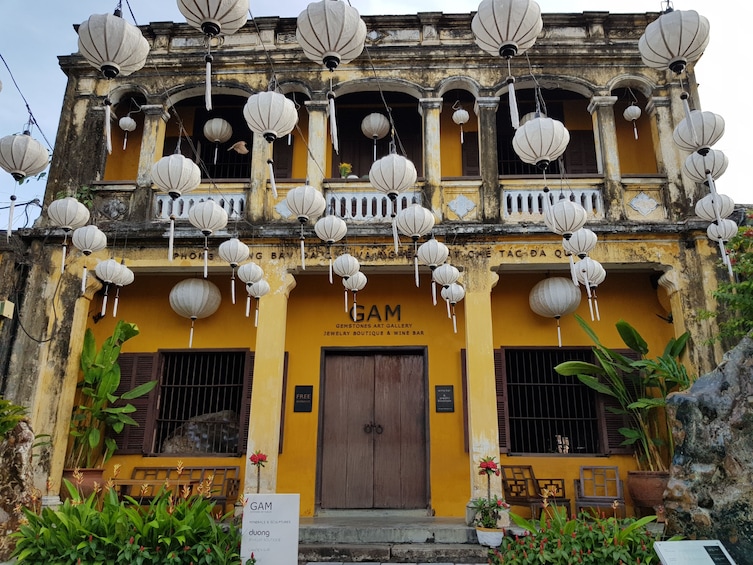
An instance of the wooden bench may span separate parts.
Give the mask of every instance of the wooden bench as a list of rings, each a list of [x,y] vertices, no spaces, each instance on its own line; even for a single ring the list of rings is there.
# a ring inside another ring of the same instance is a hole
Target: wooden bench
[[[500,465],[502,484],[506,502],[512,506],[526,506],[530,508],[532,518],[539,517],[543,508],[543,500],[542,491],[547,490],[558,494],[548,497],[549,504],[560,506],[564,506],[569,517],[571,513],[570,499],[565,494],[565,480],[558,478],[536,478],[532,466],[522,466]]]
[[[587,509],[612,511],[608,514],[619,511],[620,515],[625,516],[625,501],[623,492],[623,484],[619,476],[619,469],[615,466],[581,466],[580,471],[580,478],[574,480],[575,496],[575,508],[576,512]]]
[[[240,487],[240,468],[236,466],[208,466],[202,467],[184,467],[180,476],[176,467],[133,467],[130,480],[121,480],[115,479],[116,486],[120,486],[122,494],[128,494],[137,500],[144,501],[151,500],[158,490],[167,482],[177,488],[184,486],[191,486],[191,494],[197,494],[197,488],[199,484],[211,479],[209,498],[215,502],[217,506],[222,509],[223,514],[231,510],[239,495]]]

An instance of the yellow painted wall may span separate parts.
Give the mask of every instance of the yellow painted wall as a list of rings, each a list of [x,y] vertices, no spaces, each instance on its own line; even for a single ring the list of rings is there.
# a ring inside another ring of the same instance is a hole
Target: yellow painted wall
[[[620,159],[620,167],[622,175],[639,174],[656,174],[658,170],[649,117],[645,112],[636,122],[639,140],[635,139],[633,124],[624,119],[623,113],[628,104],[624,101],[618,101],[614,107],[617,140]]]
[[[580,100],[566,100],[562,102],[564,114],[564,124],[568,130],[593,130],[592,118],[588,110],[588,100],[584,98]]]
[[[133,132],[129,132],[127,136],[127,142],[125,150],[123,148],[125,132],[119,128],[116,121],[113,122],[111,132],[113,150],[107,159],[103,180],[107,181],[122,180],[134,181],[137,177],[142,135],[143,135],[143,115],[138,115],[136,119],[137,127]]]
[[[293,155],[292,178],[301,178],[305,179],[307,176],[307,163],[308,153],[306,145],[308,138],[308,119],[300,119],[300,116],[306,117],[305,113],[299,111],[299,119],[298,124],[293,131]]]
[[[452,119],[454,111],[451,104],[445,103],[442,107],[440,118],[440,125],[441,147],[440,153],[441,157],[441,177],[458,177],[462,176],[462,147],[460,137],[460,126],[454,123]],[[463,132],[478,132],[478,121],[471,108],[466,106],[465,110],[469,111],[469,121],[463,125]]]

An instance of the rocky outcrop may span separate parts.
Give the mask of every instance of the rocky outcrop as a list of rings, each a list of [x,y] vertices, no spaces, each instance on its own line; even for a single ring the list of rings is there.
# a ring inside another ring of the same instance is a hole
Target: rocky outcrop
[[[19,523],[23,516],[21,508],[30,506],[40,498],[35,495],[32,479],[32,448],[34,441],[34,435],[28,422],[21,420],[0,444],[0,502],[0,562],[8,561],[15,544],[9,535],[18,529]]]
[[[681,535],[689,539],[720,539],[738,563],[752,563],[753,549],[753,341],[749,336],[727,354],[717,369],[698,379],[688,391],[672,395],[668,401],[669,416],[672,420],[676,448],[665,498],[667,533]]]

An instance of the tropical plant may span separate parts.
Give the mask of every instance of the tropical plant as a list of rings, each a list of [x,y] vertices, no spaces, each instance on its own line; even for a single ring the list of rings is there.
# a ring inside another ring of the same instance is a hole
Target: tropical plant
[[[197,494],[189,495],[187,490],[177,493],[164,486],[147,506],[131,497],[119,499],[115,490],[108,484],[104,490],[82,499],[76,486],[64,481],[71,495],[57,510],[45,508],[38,514],[28,509],[24,511],[26,522],[12,535],[17,542],[14,555],[20,563],[94,563],[150,565],[155,564],[191,564],[240,565],[240,531],[224,524],[213,515],[213,502],[208,499],[209,487],[205,488],[205,495]]]
[[[472,500],[471,505],[474,511],[474,516],[473,525],[485,528],[498,528],[498,523],[502,511],[508,509],[509,505],[502,499],[496,496],[491,496],[491,476],[500,476],[500,469],[493,456],[481,458],[479,465],[479,475],[486,475],[487,483],[487,495],[485,498],[481,497]]]
[[[118,320],[112,335],[106,339],[98,351],[93,332],[87,328],[84,340],[80,363],[83,379],[79,384],[80,403],[74,407],[71,419],[70,435],[73,439],[72,447],[67,460],[67,467],[72,468],[83,467],[92,468],[100,462],[104,463],[111,457],[116,448],[115,440],[106,434],[110,431],[120,434],[126,425],[139,425],[130,415],[137,409],[130,403],[114,407],[115,402],[134,399],[150,392],[156,386],[156,381],[150,381],[120,395],[115,395],[121,380],[120,367],[117,360],[124,342],[139,334],[139,330],[135,324]]]
[[[345,178],[352,173],[352,165],[349,163],[343,162],[338,165],[339,172],[342,178]]]
[[[625,345],[639,356],[638,360],[631,359],[616,350],[605,347],[593,331],[582,318],[576,315],[577,321],[594,343],[593,351],[597,362],[569,361],[555,367],[555,371],[564,376],[576,376],[583,383],[597,392],[614,398],[620,407],[607,407],[611,412],[626,415],[630,425],[619,429],[625,439],[622,444],[634,446],[639,469],[665,472],[675,450],[669,421],[666,417],[666,401],[669,393],[686,389],[690,386],[691,380],[679,359],[686,346],[689,336],[687,332],[677,338],[670,339],[660,357],[648,358],[648,345],[635,328],[623,320],[617,321],[616,328]]]
[[[260,478],[261,470],[265,465],[267,461],[267,455],[261,452],[260,450],[256,450],[249,458],[251,464],[256,467],[256,492],[259,493],[260,491]]]
[[[652,547],[658,537],[645,527],[657,517],[647,516],[637,520],[631,518],[619,519],[615,516],[607,517],[583,513],[579,516],[568,518],[554,503],[547,500],[557,494],[545,490],[542,494],[544,509],[539,520],[528,520],[511,512],[510,517],[517,526],[525,530],[525,536],[504,536],[501,547],[489,550],[489,563],[493,565],[515,565],[551,563],[577,563],[599,565],[607,563],[642,564],[658,563],[658,559]]]
[[[16,425],[26,417],[26,411],[25,407],[17,405],[6,399],[0,396],[0,442],[11,431],[16,427]]]

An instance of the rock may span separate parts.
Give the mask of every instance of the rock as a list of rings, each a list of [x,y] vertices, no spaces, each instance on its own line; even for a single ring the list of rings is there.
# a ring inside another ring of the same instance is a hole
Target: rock
[[[170,437],[163,442],[161,452],[173,454],[200,453],[223,453],[236,454],[238,447],[239,435],[238,416],[232,409],[205,414],[192,418],[177,428]]]
[[[0,562],[9,560],[16,543],[8,535],[18,529],[19,523],[23,516],[21,507],[31,507],[40,498],[33,485],[32,462],[32,446],[34,442],[34,435],[30,425],[27,421],[20,421],[0,444],[0,505]]]
[[[676,444],[675,454],[670,471],[670,479],[664,499],[667,522],[667,535],[679,534],[689,539],[719,539],[738,563],[750,563],[749,556],[753,554],[753,339],[745,337],[736,348],[726,354],[721,364],[712,372],[699,378],[688,391],[671,395],[668,400],[668,416],[673,425],[673,434]]]

